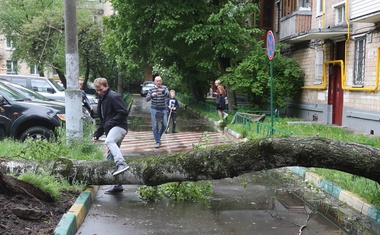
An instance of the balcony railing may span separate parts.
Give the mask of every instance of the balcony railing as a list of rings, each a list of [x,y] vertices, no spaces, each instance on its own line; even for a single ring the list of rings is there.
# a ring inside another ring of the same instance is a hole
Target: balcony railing
[[[311,29],[311,12],[309,11],[297,11],[287,16],[280,19],[280,41],[290,38],[293,36],[297,35],[300,33]]]

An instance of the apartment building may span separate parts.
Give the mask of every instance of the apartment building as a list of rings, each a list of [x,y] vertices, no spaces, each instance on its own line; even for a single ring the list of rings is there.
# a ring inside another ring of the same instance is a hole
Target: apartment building
[[[305,74],[305,81],[300,99],[290,101],[286,114],[308,120],[313,120],[322,123],[353,128],[368,133],[380,134],[380,95],[379,91],[380,41],[380,1],[366,0],[277,0],[274,6],[274,24],[273,31],[277,37],[277,42],[287,43],[282,53],[298,61]]]

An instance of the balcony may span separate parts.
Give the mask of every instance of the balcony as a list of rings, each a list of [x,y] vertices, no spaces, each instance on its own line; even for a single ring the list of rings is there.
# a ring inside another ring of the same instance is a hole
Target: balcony
[[[311,19],[312,21],[311,11],[296,11],[291,14],[285,17],[281,18],[280,23],[280,42],[292,44],[299,43],[306,41],[315,40],[336,39],[346,35],[347,33],[347,25],[339,25],[332,27],[311,29]]]
[[[380,1],[378,0],[352,0],[351,9],[351,16],[350,20],[353,22],[366,23],[375,23],[380,22]]]
[[[293,37],[299,34],[300,33],[311,29],[311,11],[296,11],[291,14],[281,18],[280,21],[280,41],[283,41]]]

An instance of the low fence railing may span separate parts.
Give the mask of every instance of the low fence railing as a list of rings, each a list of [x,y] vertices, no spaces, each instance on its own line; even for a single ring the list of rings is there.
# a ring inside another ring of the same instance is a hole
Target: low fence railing
[[[256,131],[256,135],[257,134],[268,136],[268,135],[278,133],[288,135],[292,135],[292,133],[272,127],[271,125],[266,124],[263,122],[266,117],[271,115],[271,111],[265,110],[238,110],[240,111],[232,110],[225,110],[224,112],[228,114],[228,121],[232,115],[231,123],[236,123],[241,124],[246,126],[248,131]],[[192,98],[182,96],[179,94],[177,94],[177,98],[183,103],[196,106],[197,108],[211,113],[216,111],[215,105],[210,104],[196,100]],[[274,111],[274,120],[279,122],[280,116],[278,111]]]

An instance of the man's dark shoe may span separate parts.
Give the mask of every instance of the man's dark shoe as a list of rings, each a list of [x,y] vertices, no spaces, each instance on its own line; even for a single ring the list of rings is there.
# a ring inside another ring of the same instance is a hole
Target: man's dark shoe
[[[117,186],[115,186],[109,190],[105,191],[105,194],[117,194],[123,192],[123,187]]]
[[[156,143],[155,148],[160,148],[161,144],[162,143]]]
[[[117,165],[117,169],[116,169],[114,173],[113,171],[113,176],[115,176],[122,173],[127,170],[129,169],[129,167],[126,163],[122,163],[122,164]]]

